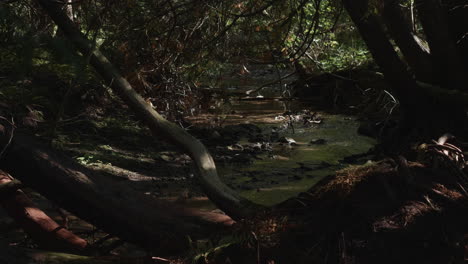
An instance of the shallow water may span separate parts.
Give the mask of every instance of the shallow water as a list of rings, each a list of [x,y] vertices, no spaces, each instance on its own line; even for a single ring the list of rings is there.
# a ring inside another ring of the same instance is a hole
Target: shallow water
[[[272,129],[279,130],[279,135],[296,140],[297,145],[281,144],[272,142],[272,151],[257,155],[257,159],[251,164],[218,164],[219,173],[224,180],[236,189],[240,189],[241,195],[258,203],[266,205],[273,205],[308,189],[325,176],[333,174],[338,170],[348,165],[342,162],[345,157],[366,152],[375,145],[375,140],[358,134],[357,130],[359,123],[354,116],[351,116],[321,112],[307,101],[294,98],[287,100],[281,99],[280,94],[284,92],[275,85],[259,92],[241,97],[231,97],[224,107],[223,124],[254,124],[259,126],[265,135],[271,134]],[[314,109],[323,119],[323,123],[305,126],[299,122],[293,124],[294,128],[281,128],[286,122],[278,120],[285,111],[296,112],[305,109]],[[255,80],[248,80],[248,87],[241,84],[234,85],[229,89],[231,93],[239,95],[255,88]],[[326,144],[310,144],[310,142],[318,139],[325,140]],[[244,139],[238,143],[242,145],[251,144]],[[258,98],[259,94],[265,98]]]
[[[357,134],[358,123],[354,117],[321,113],[324,119],[323,123],[305,127],[297,126],[294,130],[286,129],[279,135],[294,139],[298,145],[273,143],[273,151],[259,155],[259,159],[250,164],[244,166],[237,164],[218,164],[219,173],[228,182],[233,181],[241,186],[243,182],[251,183],[258,182],[258,188],[240,191],[242,195],[258,203],[269,205],[275,204],[308,189],[325,176],[331,174],[347,165],[339,161],[348,156],[366,152],[375,144],[375,140]],[[260,124],[256,123],[265,131],[278,127],[278,123],[268,123],[269,118],[264,118]],[[310,142],[319,139],[325,140],[326,144],[310,144]],[[260,113],[253,111],[252,114],[258,119]],[[249,123],[249,119],[247,115],[242,121]],[[249,144],[245,140],[239,144]]]

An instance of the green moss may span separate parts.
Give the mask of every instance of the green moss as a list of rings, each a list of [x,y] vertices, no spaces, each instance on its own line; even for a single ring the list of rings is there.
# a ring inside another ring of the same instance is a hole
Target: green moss
[[[333,115],[321,114],[324,118],[323,124],[306,128],[302,128],[287,132],[284,136],[292,138],[300,145],[296,146],[275,145],[272,154],[281,158],[272,158],[265,154],[260,156],[262,160],[255,160],[253,164],[243,167],[230,167],[223,168],[222,173],[231,176],[231,180],[236,185],[244,183],[253,190],[240,192],[245,197],[261,204],[272,205],[285,200],[308,189],[325,176],[333,174],[344,166],[340,161],[351,155],[367,152],[375,143],[374,139],[358,135],[357,130],[359,123],[342,115]],[[327,143],[322,145],[310,144],[311,140],[325,139]],[[325,165],[329,164],[329,168],[318,170],[313,168]],[[255,175],[258,184],[252,184],[252,175]],[[269,130],[269,125],[261,125],[265,131]],[[279,184],[272,185],[268,183],[275,180]],[[300,167],[304,165],[307,169],[302,171]],[[289,176],[297,178],[289,181]],[[232,170],[236,170],[235,174]],[[265,188],[262,186],[270,186]]]

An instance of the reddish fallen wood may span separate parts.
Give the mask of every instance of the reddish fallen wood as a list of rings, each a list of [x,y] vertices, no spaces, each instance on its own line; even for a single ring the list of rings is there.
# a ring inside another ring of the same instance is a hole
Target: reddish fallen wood
[[[68,211],[109,233],[117,236],[128,242],[132,242],[148,249],[158,249],[166,253],[182,250],[188,247],[188,237],[194,239],[208,236],[220,228],[225,228],[230,226],[235,222],[226,215],[182,206],[168,201],[155,199],[134,191],[125,185],[119,184],[104,176],[96,173],[78,164],[64,154],[52,150],[40,144],[32,137],[16,135],[5,155],[0,161],[0,167],[13,175],[27,185]]]
[[[20,190],[15,190],[1,196],[0,200],[0,204],[5,210],[18,224],[41,248],[51,250],[71,252],[79,252],[86,248],[88,244],[87,241],[77,236],[68,230],[62,227],[47,215],[40,209],[36,207],[32,201]],[[12,183],[13,178],[5,172],[0,170],[0,185]]]

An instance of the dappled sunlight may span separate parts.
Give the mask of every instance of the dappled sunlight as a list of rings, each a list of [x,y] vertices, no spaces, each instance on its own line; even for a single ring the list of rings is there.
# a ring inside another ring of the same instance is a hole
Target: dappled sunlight
[[[221,178],[236,189],[240,190],[242,195],[264,205],[272,205],[287,199],[309,188],[326,175],[330,175],[347,165],[341,161],[346,157],[366,152],[375,144],[375,140],[357,134],[358,122],[348,116],[319,113],[323,120],[322,124],[315,124],[309,127],[305,127],[301,124],[296,124],[295,129],[287,128],[281,130],[281,136],[295,140],[294,144],[283,143],[271,141],[271,151],[257,154],[257,158],[250,164],[246,165],[218,163]],[[268,133],[278,128],[284,121],[275,117],[282,115],[283,111],[277,108],[275,114],[265,114],[261,111],[251,110],[249,115],[237,121],[241,124],[245,122],[251,122],[258,125],[267,136],[263,138],[269,139]],[[254,143],[245,138],[241,138],[238,143],[244,147]],[[243,107],[252,102],[242,102]],[[265,122],[256,122],[252,117]]]
[[[467,9],[463,0],[393,1],[344,0],[332,1],[216,1],[176,0],[102,1],[56,0],[10,1],[0,2],[0,173],[0,210],[0,263],[49,263],[98,264],[117,263],[270,264],[463,263],[468,255],[467,213],[468,163],[466,159],[468,144],[468,74]]]

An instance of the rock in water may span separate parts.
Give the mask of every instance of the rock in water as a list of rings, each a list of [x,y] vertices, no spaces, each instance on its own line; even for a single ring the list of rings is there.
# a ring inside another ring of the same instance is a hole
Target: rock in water
[[[280,137],[277,142],[284,143],[286,143],[290,145],[298,145],[297,143],[294,139],[286,137]]]
[[[327,142],[327,140],[323,139],[314,139],[316,140],[312,140],[311,139],[310,144],[321,145],[326,144]]]

